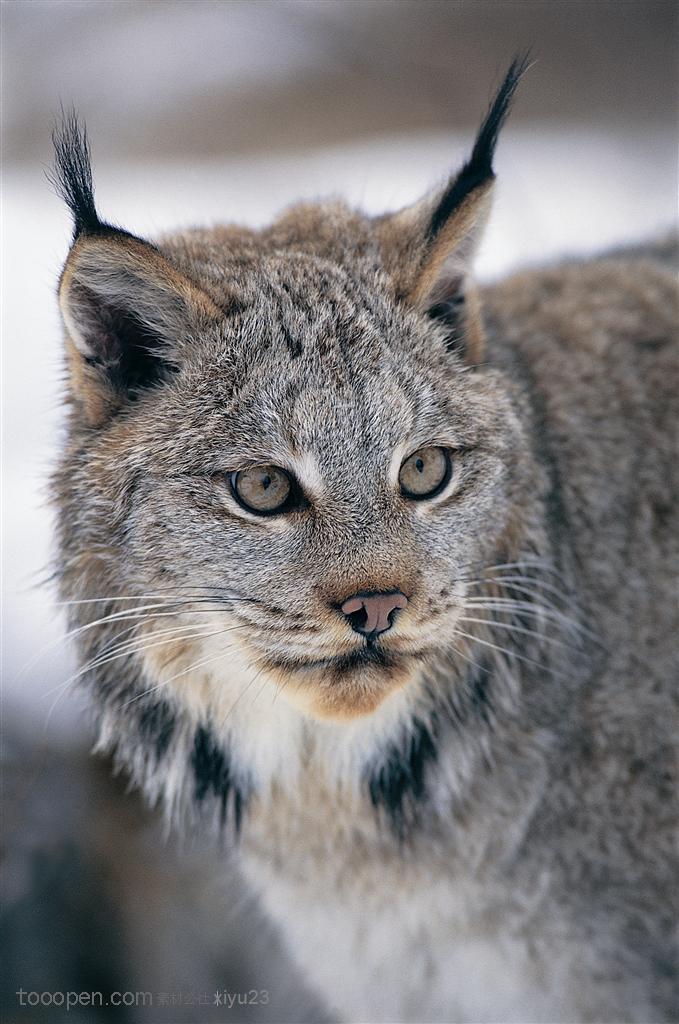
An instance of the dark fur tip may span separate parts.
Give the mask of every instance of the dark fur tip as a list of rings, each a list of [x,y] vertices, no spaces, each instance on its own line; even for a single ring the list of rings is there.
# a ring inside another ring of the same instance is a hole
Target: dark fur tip
[[[493,178],[494,174],[492,164],[498,136],[510,110],[513,98],[520,80],[531,64],[530,52],[516,56],[510,65],[482,123],[477,134],[471,156],[459,172],[450,182],[432,217],[428,233],[429,241],[433,240],[450,217],[470,193]]]
[[[52,135],[55,153],[53,170],[47,174],[49,179],[72,213],[74,225],[74,239],[84,232],[91,233],[100,232],[104,226],[100,220],[95,207],[89,142],[85,126],[79,122],[76,112],[72,109],[62,113],[59,122],[55,125]]]
[[[515,57],[510,65],[477,134],[469,165],[475,165],[480,173],[484,173],[487,178],[492,176],[492,162],[499,133],[507,117],[520,80],[531,65],[530,51]]]

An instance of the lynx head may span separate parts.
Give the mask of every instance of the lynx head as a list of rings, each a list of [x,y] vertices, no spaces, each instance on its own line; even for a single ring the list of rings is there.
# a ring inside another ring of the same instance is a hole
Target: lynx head
[[[531,482],[517,417],[500,375],[484,365],[483,328],[469,269],[493,191],[493,149],[525,62],[513,62],[481,126],[469,160],[442,190],[395,214],[369,218],[336,203],[298,205],[261,233],[238,228],[187,231],[152,244],[100,220],[94,203],[87,139],[72,116],[56,136],[56,181],[74,216],[75,236],[58,289],[69,362],[70,440],[55,486],[60,513],[61,576],[64,593],[108,614],[100,629],[83,633],[83,645],[102,690],[124,677],[131,701],[147,689],[209,716],[237,676],[313,717],[341,721],[373,713],[395,689],[410,686],[445,652],[465,643],[457,627],[467,582],[477,566],[512,551],[522,528],[521,506]]]

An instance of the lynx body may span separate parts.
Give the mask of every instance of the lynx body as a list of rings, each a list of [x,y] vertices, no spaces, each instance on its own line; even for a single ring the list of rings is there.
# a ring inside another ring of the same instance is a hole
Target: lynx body
[[[187,231],[151,244],[101,222],[94,207],[86,142],[73,121],[57,140],[58,180],[75,218],[76,236],[59,286],[70,372],[69,438],[53,487],[59,518],[59,574],[97,714],[100,742],[182,829],[203,822],[239,836],[232,849],[310,984],[340,1019],[352,1021],[645,1021],[677,1018],[675,789],[677,584],[677,288],[668,266],[671,246],[523,274],[479,293],[471,284],[468,267],[490,200],[492,148],[522,68],[514,64],[483,123],[470,160],[441,192],[400,213],[370,219],[337,203],[296,206],[264,232],[235,228]]]

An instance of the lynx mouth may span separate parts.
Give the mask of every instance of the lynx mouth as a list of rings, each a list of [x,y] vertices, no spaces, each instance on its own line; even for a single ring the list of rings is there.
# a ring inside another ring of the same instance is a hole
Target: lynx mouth
[[[271,675],[281,686],[281,691],[288,700],[316,718],[344,722],[373,713],[391,692],[408,684],[417,674],[418,664],[426,655],[425,650],[391,650],[377,643],[368,643],[351,651],[334,656],[313,659],[277,658],[269,660],[267,666]]]
[[[367,644],[346,654],[333,657],[293,663],[288,666],[297,670],[316,670],[326,668],[330,668],[337,672],[349,672],[361,667],[372,666],[387,669],[398,664],[399,656],[387,653],[383,648],[375,644]]]
[[[304,660],[286,659],[273,662],[273,666],[277,669],[295,673],[314,672],[329,670],[334,675],[344,675],[353,673],[363,668],[375,668],[385,671],[400,669],[409,661],[424,656],[426,650],[389,651],[378,643],[370,642],[347,653],[335,656],[316,659]]]

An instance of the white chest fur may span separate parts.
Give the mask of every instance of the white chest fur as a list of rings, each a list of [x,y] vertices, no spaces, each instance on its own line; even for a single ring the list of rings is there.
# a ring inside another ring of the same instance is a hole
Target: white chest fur
[[[421,855],[404,857],[395,836],[379,826],[361,783],[375,754],[408,727],[415,713],[425,714],[416,687],[395,692],[372,717],[341,725],[312,722],[283,699],[269,681],[257,679],[246,665],[239,666],[232,657],[228,673],[197,673],[182,686],[183,703],[211,707],[213,727],[228,747],[236,772],[242,769],[254,794],[241,846],[244,872],[274,921],[280,926],[291,952],[310,984],[343,1021],[515,1022],[573,1020],[578,1015],[564,994],[568,987],[547,956],[534,955],[541,938],[526,921],[539,919],[540,884],[531,906],[508,906],[505,920],[502,892],[490,894],[468,866],[461,868],[444,838],[423,846]],[[459,742],[452,763],[438,763],[430,794],[446,807],[473,769]]]
[[[262,858],[258,852],[245,858],[245,873],[259,893],[267,910],[282,929],[291,952],[307,978],[341,1020],[353,1022],[517,1022],[577,1020],[577,1012],[568,998],[563,960],[557,974],[553,958],[536,955],[539,935],[529,942],[515,920],[504,922],[488,912],[488,901],[480,886],[471,879],[455,879],[433,864],[411,866],[348,858],[343,850],[335,849],[332,862],[317,866],[316,874],[306,878]]]

